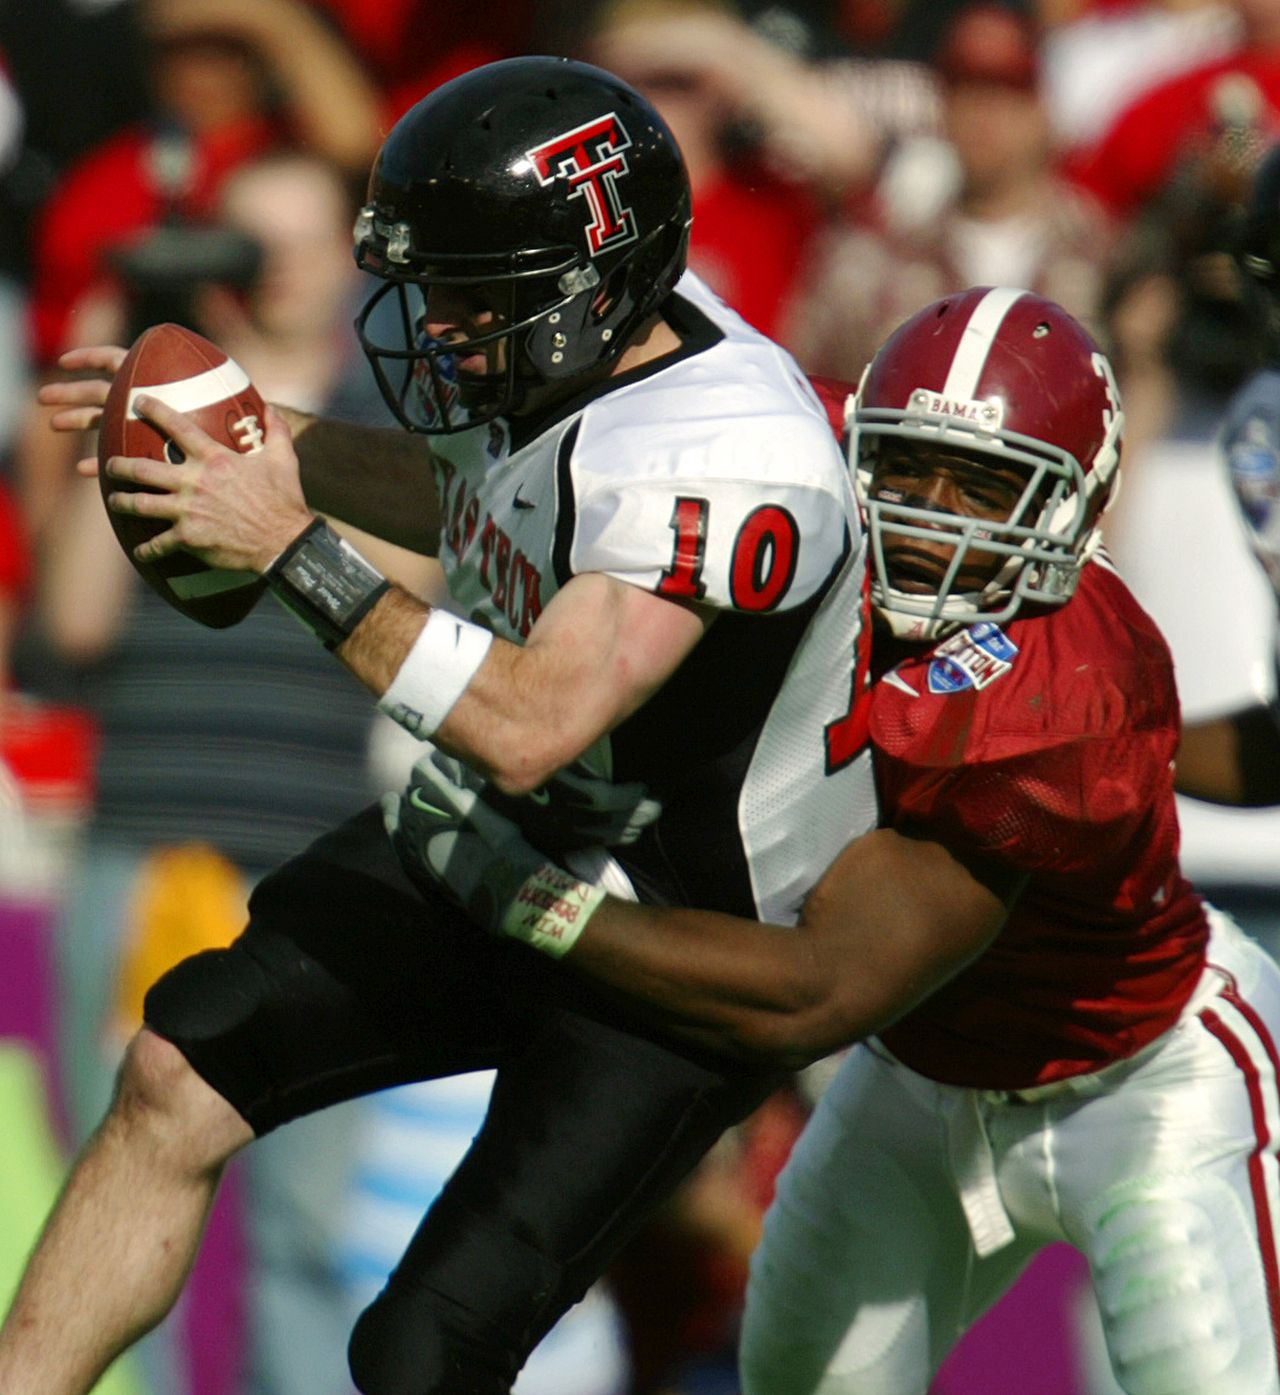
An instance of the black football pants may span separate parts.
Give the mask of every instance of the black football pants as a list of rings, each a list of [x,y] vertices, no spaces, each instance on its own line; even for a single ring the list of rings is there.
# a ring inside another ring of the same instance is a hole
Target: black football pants
[[[258,885],[250,904],[250,925],[232,948],[193,956],[160,980],[147,998],[147,1025],[179,1047],[197,1072],[239,1110],[258,1134],[329,1104],[394,1084],[495,1067],[497,1079],[487,1120],[464,1161],[426,1217],[384,1291],[356,1325],[351,1344],[352,1375],[365,1395],[504,1395],[531,1349],[729,1126],[745,1118],[784,1078],[685,1047],[644,1023],[572,970],[513,942],[490,939],[438,896],[407,879],[382,828],[380,811],[372,808],[320,840]]]

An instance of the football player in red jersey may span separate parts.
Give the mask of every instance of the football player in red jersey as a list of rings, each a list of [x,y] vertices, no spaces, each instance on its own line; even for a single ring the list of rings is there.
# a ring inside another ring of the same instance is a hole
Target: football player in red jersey
[[[1278,1392],[1280,971],[1262,950],[1198,897],[1179,871],[1172,767],[1180,723],[1167,646],[1098,548],[1098,519],[1116,485],[1122,416],[1107,360],[1060,307],[1020,290],[977,289],[943,299],[912,318],[889,339],[867,372],[851,413],[851,447],[872,548],[872,602],[879,623],[871,729],[883,826],[851,842],[809,897],[798,928],[621,902],[567,873],[520,879],[538,859],[503,818],[449,783],[443,761],[420,795],[413,832],[435,873],[490,931],[522,938],[652,1007],[671,1029],[744,1056],[801,1064],[855,1041],[782,1174],[753,1265],[741,1346],[743,1387],[750,1395],[922,1395],[955,1340],[1008,1288],[1037,1249],[1066,1239],[1087,1255],[1116,1376],[1131,1395]]]

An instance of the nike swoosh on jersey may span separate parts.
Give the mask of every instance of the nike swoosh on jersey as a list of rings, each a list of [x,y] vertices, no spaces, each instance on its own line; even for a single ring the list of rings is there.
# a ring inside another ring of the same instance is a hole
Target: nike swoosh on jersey
[[[522,497],[518,490],[513,499],[513,504],[515,508],[529,510],[537,508],[536,501],[528,500]]]
[[[882,681],[895,687],[913,697],[920,696],[919,692],[915,689],[892,668],[884,676]]]

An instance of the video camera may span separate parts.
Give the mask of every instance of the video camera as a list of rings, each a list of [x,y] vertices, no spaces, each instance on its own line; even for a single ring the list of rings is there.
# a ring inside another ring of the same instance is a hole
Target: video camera
[[[262,249],[254,239],[234,229],[196,222],[180,211],[181,196],[191,183],[193,155],[189,139],[183,132],[164,130],[157,132],[149,152],[149,174],[166,210],[159,224],[139,236],[108,249],[105,259],[120,277],[129,299],[128,343],[144,329],[156,323],[171,322],[199,331],[195,318],[195,295],[200,287],[212,284],[246,291],[254,286],[262,265]]]

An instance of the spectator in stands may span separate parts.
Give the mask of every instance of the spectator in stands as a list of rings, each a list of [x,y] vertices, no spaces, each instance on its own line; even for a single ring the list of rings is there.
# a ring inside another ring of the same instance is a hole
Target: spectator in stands
[[[751,39],[744,27],[715,0],[618,0],[598,6],[581,38],[582,57],[618,75],[646,96],[661,113],[680,145],[690,177],[694,210],[689,265],[728,303],[764,334],[773,335],[792,288],[798,255],[817,226],[818,207],[800,180],[781,178],[762,157],[758,142],[745,137],[744,112],[723,82],[724,41],[745,38],[755,56],[770,49],[763,41]],[[751,79],[752,90],[768,90],[768,81]]]
[[[834,21],[855,53],[927,65],[933,61],[951,24],[971,0],[845,0],[834,8]],[[1024,10],[1028,7],[1012,0],[1012,4]]]
[[[1280,700],[1275,680],[1280,677],[1280,144],[1275,144],[1258,164],[1233,248],[1234,259],[1242,274],[1245,300],[1255,312],[1263,365],[1239,388],[1227,406],[1218,438],[1245,540],[1268,581],[1277,606],[1272,682],[1265,681],[1266,660],[1256,663],[1254,702],[1217,714],[1211,721],[1185,725],[1177,760],[1179,788],[1185,793],[1209,800],[1256,806],[1280,802]]]
[[[1119,113],[1157,84],[1232,51],[1240,39],[1239,17],[1228,0],[1110,0],[1106,4],[1081,3],[1055,4],[1040,0],[1038,7],[1046,28],[1041,51],[1044,62],[1044,91],[1055,142],[1063,150],[1083,149],[1097,141]],[[1044,12],[1075,11],[1065,15],[1054,12],[1051,23]]]
[[[1000,6],[983,3],[964,9],[949,32],[936,61],[943,92],[943,127],[958,171],[954,192],[931,219],[899,227],[881,205],[863,219],[834,226],[820,241],[782,338],[809,371],[856,382],[865,364],[893,327],[932,299],[970,285],[1015,284],[1055,299],[1090,328],[1097,324],[1110,231],[1101,213],[1060,179],[1054,171],[1045,110],[1040,96],[1037,34],[1031,22]]]
[[[44,0],[38,5],[0,4],[0,335],[7,349],[0,359],[0,474],[9,477],[11,448],[29,398],[29,355],[26,348],[25,318],[31,270],[31,232],[34,217],[65,168],[123,126],[145,119],[151,96],[142,57],[138,0],[114,0],[89,6],[70,0]],[[93,71],[93,82],[85,82],[86,71]]]
[[[1071,175],[1120,219],[1130,219],[1173,182],[1184,168],[1210,160],[1237,166],[1247,180],[1248,170],[1280,126],[1280,0],[1231,0],[1242,27],[1237,45],[1227,55],[1214,57],[1152,88],[1120,113],[1096,143],[1080,152],[1070,165]]]
[[[678,54],[682,67],[696,71],[699,83],[719,104],[721,125],[740,143],[747,143],[772,176],[834,206],[861,196],[900,141],[936,132],[940,110],[935,75],[917,56],[923,36],[955,7],[955,3],[909,7],[916,12],[900,45],[891,34],[866,32],[855,23],[857,6],[843,6],[824,26],[812,12],[825,6],[744,4],[742,12],[717,0],[689,3],[646,3],[606,4],[590,46],[591,57],[605,66],[666,70]],[[748,9],[757,12],[751,23],[744,17]]]
[[[1241,71],[1223,72],[1214,79],[1212,92],[1235,111],[1232,121],[1215,128],[1195,127],[1155,184],[1144,187],[1141,198],[1125,204],[1125,222],[1113,255],[1104,306],[1111,352],[1126,403],[1127,447],[1132,461],[1142,460],[1151,444],[1172,439],[1206,441],[1213,435],[1227,398],[1258,362],[1261,344],[1229,250],[1234,224],[1247,197],[1251,176],[1265,143],[1266,117],[1258,85]],[[1182,85],[1172,83],[1152,92],[1150,102],[1164,101],[1160,93],[1190,92],[1194,73]],[[1127,513],[1131,500],[1125,496],[1118,507],[1117,520]],[[1275,9],[1280,41],[1280,0],[1264,0]],[[1134,117],[1148,105],[1145,100],[1131,110]],[[1280,80],[1280,48],[1276,54],[1276,75]],[[1122,131],[1126,117],[1113,129]]]
[[[0,478],[7,476],[7,455],[28,391],[28,360],[23,350],[25,302],[25,272],[23,251],[10,219],[10,200],[7,196],[8,179],[21,156],[24,116],[18,96],[8,76],[0,49],[0,335],[9,349],[0,360]]]
[[[417,100],[452,77],[489,62],[530,52],[559,52],[557,45],[546,46],[540,39],[541,17],[548,0],[505,0],[497,5],[442,4],[435,0],[310,0],[314,8],[330,15],[381,93],[387,129]]]
[[[100,293],[113,282],[110,254],[165,222],[191,223],[207,220],[226,174],[246,159],[278,144],[299,141],[352,175],[364,173],[380,136],[376,92],[345,45],[303,0],[150,0],[146,12],[154,55],[157,114],[155,121],[126,129],[83,157],[60,183],[41,212],[35,239],[36,260],[31,319],[36,365],[47,370],[59,352],[78,343],[100,342],[106,327],[93,313]],[[66,446],[37,417],[29,419],[22,446],[21,496],[33,534],[39,538],[66,473]]]
[[[589,57],[614,72],[634,72],[670,86],[679,75],[684,89],[697,88],[704,102],[713,106],[715,122],[711,134],[752,142],[775,179],[837,196],[865,184],[878,164],[880,140],[871,112],[841,98],[835,65],[809,61],[745,22],[733,8],[716,0],[690,0],[674,3],[614,3],[602,5],[588,40]]]

